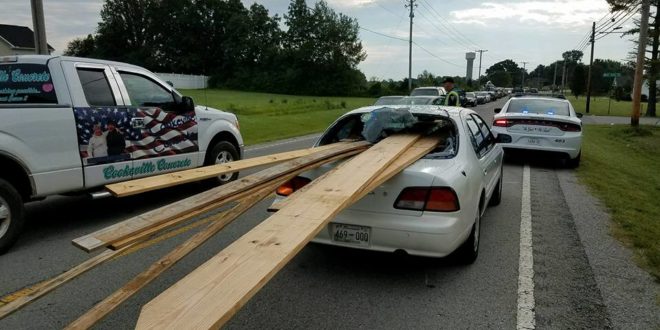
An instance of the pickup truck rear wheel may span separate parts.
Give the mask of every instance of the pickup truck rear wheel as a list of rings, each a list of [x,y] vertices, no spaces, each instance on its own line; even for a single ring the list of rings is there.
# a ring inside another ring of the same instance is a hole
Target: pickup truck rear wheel
[[[239,155],[236,147],[232,144],[226,141],[220,141],[215,144],[210,150],[207,155],[205,162],[206,166],[210,165],[221,164],[233,161],[239,160]],[[220,185],[236,180],[240,174],[237,172],[234,173],[221,175],[215,178],[208,180],[216,185]]]
[[[23,227],[24,221],[24,208],[21,196],[17,190],[8,182],[0,178],[0,254],[5,253],[16,241]]]

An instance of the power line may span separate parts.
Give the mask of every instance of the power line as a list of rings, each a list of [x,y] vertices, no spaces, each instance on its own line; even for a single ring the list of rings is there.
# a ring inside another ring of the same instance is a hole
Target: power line
[[[421,49],[431,56],[441,61],[453,66],[460,67],[462,68],[462,66],[451,62],[440,57],[432,53],[417,43],[413,41],[413,44]]]
[[[382,36],[387,38],[408,42],[408,40],[406,39],[394,36],[392,36],[379,32],[360,26],[359,28],[366,31]]]
[[[431,15],[436,17],[438,22],[442,28],[441,28],[436,25],[432,23],[432,25],[442,33],[448,36],[455,42],[460,46],[466,49],[470,49],[474,47],[470,45],[470,43],[463,40],[456,36],[458,33],[452,31],[451,24],[447,25],[443,23],[444,19],[429,5],[425,0],[421,0],[422,5]]]
[[[439,18],[439,23],[444,26],[445,26],[454,33],[460,36],[464,40],[468,42],[466,44],[468,49],[475,48],[480,48],[480,46],[475,43],[470,39],[463,34],[457,29],[449,22],[426,0],[421,0],[423,5],[428,8],[430,8],[432,14],[435,14],[436,17]],[[444,24],[443,21],[447,23],[447,25]]]

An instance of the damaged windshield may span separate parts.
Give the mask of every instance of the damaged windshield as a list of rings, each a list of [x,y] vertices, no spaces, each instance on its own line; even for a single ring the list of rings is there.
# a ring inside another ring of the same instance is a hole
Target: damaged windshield
[[[412,113],[407,109],[392,109],[384,108],[388,111],[375,110],[368,113],[351,114],[340,119],[324,133],[318,145],[323,145],[345,141],[368,140],[372,143],[394,133],[411,132],[416,132],[428,135],[437,135],[441,137],[440,142],[436,149],[423,158],[451,158],[455,156],[458,150],[457,132],[452,120],[444,116],[427,114]]]

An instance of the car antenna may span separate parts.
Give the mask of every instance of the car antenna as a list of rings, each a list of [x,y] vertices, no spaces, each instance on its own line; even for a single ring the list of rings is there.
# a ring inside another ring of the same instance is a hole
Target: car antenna
[[[208,110],[208,99],[207,95],[208,83],[208,76],[206,75],[205,64],[203,64],[203,69],[202,73],[203,81],[203,86],[205,102],[204,107],[205,105],[205,110],[209,111]]]

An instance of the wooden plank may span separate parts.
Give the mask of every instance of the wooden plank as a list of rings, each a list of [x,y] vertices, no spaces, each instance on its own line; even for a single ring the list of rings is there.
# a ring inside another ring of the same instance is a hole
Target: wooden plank
[[[309,155],[318,152],[334,148],[338,144],[332,144],[320,147],[303,149],[269,155],[240,160],[224,164],[220,164],[180,171],[154,176],[106,185],[105,188],[117,197],[124,197],[177,185],[211,178],[221,175],[235,172],[260,166],[269,165]],[[341,141],[339,144],[346,144]]]
[[[87,260],[73,268],[59,275],[40,284],[37,289],[30,293],[0,307],[0,319],[2,319],[32,302],[33,302],[59,287],[90,270],[102,264],[123,252],[124,249],[117,251],[107,250]]]
[[[88,252],[112,245],[112,243],[140,233],[153,227],[161,225],[173,219],[220,201],[224,200],[234,195],[287,174],[303,166],[349,152],[366,148],[369,144],[363,141],[337,145],[332,148],[303,157],[297,158],[266,169],[254,174],[179,201],[179,202],[161,207],[73,240],[74,245]]]
[[[439,138],[430,136],[424,137],[415,143],[412,147],[407,150],[374,179],[367,187],[356,196],[354,202],[358,201],[372,191],[418,160],[420,154],[426,155],[434,149],[439,142]],[[339,167],[335,167],[299,190],[290,196],[268,207],[268,211],[275,212],[281,209],[290,203],[294,199],[303,194],[318,182],[337,169]]]
[[[247,197],[254,193],[254,189],[258,187],[241,192],[215,203],[179,216],[175,218],[156,226],[150,227],[133,235],[125,237],[119,240],[112,242],[108,247],[114,250],[122,248],[130,244],[148,239],[151,236],[156,234],[165,229],[173,227],[198,215],[218,208],[228,203],[236,201]],[[352,156],[362,151],[360,150],[353,150],[333,157],[316,162],[298,169],[293,173],[297,175],[303,172],[314,168],[326,163]],[[281,183],[287,182],[277,179],[278,185],[272,188],[273,192]],[[293,176],[289,175],[287,177],[291,178]]]
[[[418,135],[396,135],[387,138],[366,151],[356,156],[331,175],[305,193],[306,198],[298,198],[286,207],[274,214],[191,273],[144,306],[137,323],[137,329],[172,329],[189,328],[204,329],[220,327],[317,234],[339,212],[348,204],[353,196],[365,187],[381,172],[418,139]]]
[[[255,188],[251,190],[251,194],[247,196],[231,209],[227,211],[214,215],[211,223],[204,229],[196,234],[154,263],[146,270],[141,273],[112,294],[96,305],[79,318],[67,326],[66,329],[87,329],[91,327],[114,310],[121,304],[154,280],[161,274],[197,248],[246,211],[257,203],[273,193],[277,186],[294,176],[288,176],[287,178],[259,188]]]

